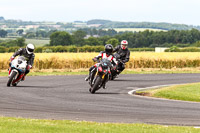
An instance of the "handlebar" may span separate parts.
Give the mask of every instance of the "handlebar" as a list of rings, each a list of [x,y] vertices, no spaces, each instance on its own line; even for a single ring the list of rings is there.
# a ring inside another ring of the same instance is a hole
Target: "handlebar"
[[[95,62],[99,63],[101,61],[99,59],[93,58],[92,60]]]
[[[118,59],[118,62],[125,64],[124,63],[121,59]]]

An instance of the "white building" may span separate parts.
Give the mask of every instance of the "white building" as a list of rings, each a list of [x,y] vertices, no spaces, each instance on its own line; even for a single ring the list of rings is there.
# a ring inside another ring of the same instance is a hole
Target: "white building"
[[[157,53],[161,52],[165,52],[166,49],[170,49],[169,48],[163,47],[155,47],[155,52],[159,52]]]

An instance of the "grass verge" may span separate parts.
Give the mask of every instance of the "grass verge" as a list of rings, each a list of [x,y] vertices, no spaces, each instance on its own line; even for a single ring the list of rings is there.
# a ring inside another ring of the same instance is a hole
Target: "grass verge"
[[[151,96],[154,97],[170,99],[179,100],[187,101],[200,102],[200,83],[191,83],[193,84],[179,85],[173,86],[161,88],[160,89],[156,89],[144,91],[140,91],[136,92],[136,94],[141,95]]]
[[[130,124],[110,123],[102,123],[90,122],[86,122],[63,120],[44,120],[32,119],[16,118],[4,117],[0,117],[0,132],[5,133],[15,132],[16,133],[30,133],[28,132],[35,133],[42,133],[40,132],[49,133],[170,133],[168,132],[175,133],[199,133],[200,129],[192,127],[171,126],[154,125],[146,124]]]
[[[166,74],[183,73],[200,73],[200,68],[191,68],[175,69],[156,69],[147,68],[143,69],[126,69],[120,74]],[[56,75],[87,75],[89,69],[57,69],[44,69],[40,70],[34,69],[27,75],[32,76],[39,76]],[[8,76],[8,71],[6,70],[0,70],[0,76]]]

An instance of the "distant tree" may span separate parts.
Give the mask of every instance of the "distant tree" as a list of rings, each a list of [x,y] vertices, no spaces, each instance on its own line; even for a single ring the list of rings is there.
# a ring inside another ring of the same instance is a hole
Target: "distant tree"
[[[1,29],[0,32],[0,37],[4,38],[5,37],[7,36],[7,31]]]
[[[105,45],[107,41],[112,37],[109,36],[103,36],[99,38],[99,42],[100,40],[102,43],[102,45]]]
[[[22,36],[22,38],[17,38],[14,40],[6,40],[2,42],[0,42],[0,46],[9,47],[17,47],[15,46],[20,47],[26,46],[25,45],[25,40]]]
[[[190,42],[192,43],[196,42],[200,40],[200,31],[196,29],[193,29],[189,31],[189,36],[190,34],[193,38],[194,39]]]
[[[36,37],[39,37],[42,38],[40,37],[44,38],[48,37],[48,33],[46,31],[40,30],[38,31],[36,31]]]
[[[73,36],[73,42],[74,44],[79,46],[83,46],[85,42],[84,39],[85,35],[86,37],[86,32],[81,30],[76,30],[78,31],[73,32],[72,38]]]
[[[88,37],[90,38],[86,39],[86,44],[92,46],[101,45],[103,43],[97,39],[99,38],[92,37]]]
[[[15,42],[16,42],[16,46],[22,47],[26,45],[25,42],[25,38],[21,37],[23,38],[17,38]]]
[[[27,34],[23,36],[26,38],[35,38],[36,36],[34,32],[30,32],[26,33]]]
[[[24,31],[23,29],[20,29],[15,32],[19,35],[22,35]]]
[[[52,46],[63,45],[64,46],[73,44],[72,43],[72,36],[68,33],[64,31],[56,31],[58,32],[53,32],[50,36],[50,45]]]
[[[48,35],[49,38],[51,34],[57,31],[58,30],[51,30],[47,33]]]
[[[93,28],[90,33],[90,35],[94,36],[92,35],[98,35],[98,32],[96,28]]]
[[[119,42],[116,38],[112,38],[110,39],[105,43],[108,44],[112,44],[114,48],[115,47],[119,44]]]
[[[107,35],[112,36],[116,35],[117,33],[118,32],[113,29],[108,29],[107,34]]]
[[[98,31],[98,35],[103,36],[107,35],[107,31],[102,29],[99,29]]]

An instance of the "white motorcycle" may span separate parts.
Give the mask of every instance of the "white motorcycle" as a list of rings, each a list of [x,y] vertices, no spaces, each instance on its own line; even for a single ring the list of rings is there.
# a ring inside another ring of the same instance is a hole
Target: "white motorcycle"
[[[17,85],[22,79],[25,74],[27,63],[27,61],[26,61],[24,56],[18,56],[18,57],[14,59],[11,63],[11,65],[9,69],[9,77],[8,75],[9,81],[8,79],[7,86],[9,87],[10,85],[14,86],[18,86]]]

